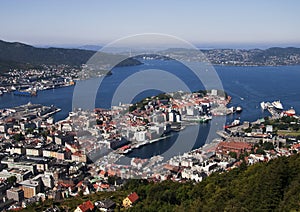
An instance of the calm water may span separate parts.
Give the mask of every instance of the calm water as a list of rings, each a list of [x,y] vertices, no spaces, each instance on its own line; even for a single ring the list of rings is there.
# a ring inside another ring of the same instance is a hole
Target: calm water
[[[243,107],[243,111],[240,115],[241,120],[246,120],[253,121],[259,118],[267,115],[262,112],[259,104],[263,101],[268,101],[281,100],[285,109],[292,107],[298,112],[300,111],[300,66],[264,67],[232,67],[216,66],[215,68],[221,80],[225,90],[232,98],[231,105],[236,106],[238,105]],[[113,95],[120,84],[128,77],[147,69],[155,69],[164,70],[176,76],[187,84],[190,90],[197,90],[205,88],[194,74],[189,71],[185,66],[174,61],[161,61],[153,60],[151,61],[145,61],[143,65],[132,67],[113,68],[113,75],[104,78],[99,88],[95,102],[96,107],[100,107],[109,108],[111,104]],[[166,157],[187,151],[193,148],[199,147],[216,136],[215,134],[209,134],[209,130],[214,131],[222,128],[223,123],[222,118],[215,118],[212,123],[189,127],[182,131],[180,136],[176,135],[167,139],[141,148],[132,152],[129,156],[148,157],[153,155],[166,153]],[[7,108],[30,102],[48,105],[54,104],[63,110],[55,115],[55,119],[58,120],[65,118],[72,109],[72,100],[74,87],[59,88],[61,89],[40,91],[37,97],[23,97],[6,94],[0,97],[0,108]],[[150,85],[148,90],[132,96],[132,93],[123,91],[120,100],[130,98],[136,101],[148,96],[154,95],[161,92],[156,86],[152,87]],[[136,75],[135,79],[135,83],[128,85],[132,90],[140,88],[145,83],[143,77]],[[93,92],[87,88],[81,95],[80,101],[83,105]],[[99,79],[81,82],[83,86],[97,83]],[[176,83],[168,79],[161,79],[160,83],[170,85]],[[228,116],[226,122],[231,122],[236,116]],[[190,138],[192,134],[196,134],[199,132],[197,139]]]

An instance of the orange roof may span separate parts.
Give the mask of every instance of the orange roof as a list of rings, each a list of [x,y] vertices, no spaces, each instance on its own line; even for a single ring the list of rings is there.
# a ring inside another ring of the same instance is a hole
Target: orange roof
[[[98,189],[100,186],[96,183],[94,184],[93,185],[94,189]]]
[[[296,149],[300,148],[300,144],[296,144],[292,145],[292,148]]]
[[[131,202],[132,203],[136,202],[139,198],[136,192],[132,193],[131,193],[128,197]]]
[[[116,175],[115,171],[112,170],[108,170],[108,175],[111,176],[115,176]]]
[[[81,210],[81,211],[85,212],[91,210],[95,209],[94,208],[94,207],[93,203],[89,200],[86,202],[85,202],[82,204],[78,206]]]
[[[101,175],[105,175],[106,173],[106,171],[102,170],[101,170],[99,174]]]
[[[109,184],[101,184],[100,187],[104,189],[108,189],[110,187]]]

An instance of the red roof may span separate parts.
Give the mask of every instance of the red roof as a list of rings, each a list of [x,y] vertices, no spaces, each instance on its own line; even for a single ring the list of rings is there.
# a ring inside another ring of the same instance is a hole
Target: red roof
[[[233,141],[229,142],[220,142],[218,145],[219,150],[221,148],[238,149],[236,150],[245,149],[251,149],[252,147],[252,145],[248,143],[244,142],[238,142]]]
[[[81,181],[75,186],[77,187],[81,187],[83,183],[83,181]]]
[[[136,192],[132,193],[131,193],[128,197],[131,202],[132,203],[136,202],[139,198]]]
[[[59,181],[58,184],[59,185],[63,187],[72,187],[74,184],[67,183],[63,181]]]
[[[104,176],[106,173],[106,171],[102,170],[101,170],[99,174]]]
[[[81,211],[85,212],[91,210],[95,209],[94,208],[94,207],[93,203],[89,200],[86,202],[85,202],[82,204],[78,206],[81,210]]]
[[[100,187],[104,189],[108,189],[110,187],[109,184],[101,184]]]
[[[83,154],[79,151],[73,153],[74,156],[78,156],[81,157],[82,155]]]
[[[99,185],[95,183],[96,184],[93,184],[94,189],[98,189],[100,186]]]

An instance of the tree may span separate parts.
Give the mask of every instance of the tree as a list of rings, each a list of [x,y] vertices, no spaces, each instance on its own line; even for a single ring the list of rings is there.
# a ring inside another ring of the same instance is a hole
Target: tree
[[[265,142],[264,144],[263,142],[263,148],[266,150],[273,150],[274,148],[274,147],[273,143],[269,142]]]
[[[18,142],[21,141],[25,140],[25,138],[23,134],[21,133],[13,135],[13,139]]]
[[[235,152],[229,152],[229,156],[233,158],[237,159],[237,153]]]
[[[266,154],[264,150],[262,148],[258,148],[256,151],[256,155],[257,154],[265,155]]]
[[[15,176],[12,176],[8,178],[7,181],[8,183],[13,185],[14,184],[16,183],[17,179]]]

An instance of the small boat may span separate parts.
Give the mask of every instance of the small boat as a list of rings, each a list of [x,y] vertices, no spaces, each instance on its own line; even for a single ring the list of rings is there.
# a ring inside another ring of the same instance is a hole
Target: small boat
[[[236,108],[236,112],[238,113],[242,112],[243,108],[242,110],[242,107],[238,106]]]
[[[27,91],[17,90],[13,92],[14,95],[19,96],[27,96],[25,97],[36,96],[37,95],[36,91]]]

